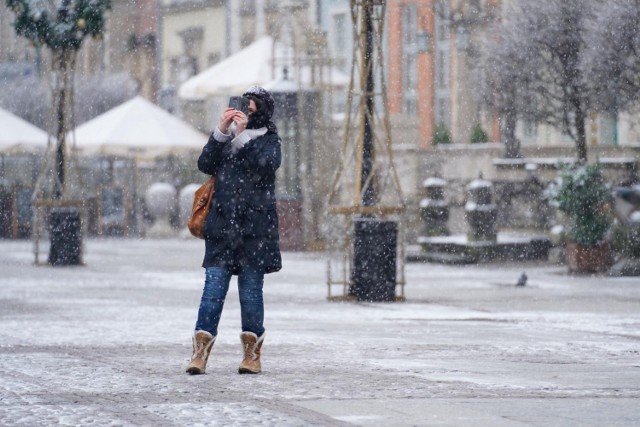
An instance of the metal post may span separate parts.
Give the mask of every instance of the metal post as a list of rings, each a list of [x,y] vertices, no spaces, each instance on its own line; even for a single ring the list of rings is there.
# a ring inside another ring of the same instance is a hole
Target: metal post
[[[372,2],[367,2],[363,8],[363,21],[365,29],[365,34],[364,41],[365,45],[363,50],[364,58],[363,63],[366,69],[365,98],[365,104],[363,138],[362,177],[360,182],[361,186],[360,190],[363,206],[373,206],[376,202],[375,186],[370,175],[373,167],[374,158],[373,133],[374,96],[375,84],[373,70],[373,26],[372,22],[373,6]]]
[[[398,222],[389,219],[388,215],[402,214],[404,207],[399,182],[392,159],[390,125],[386,108],[386,88],[384,80],[384,61],[382,45],[386,1],[382,0],[351,0],[351,16],[354,29],[354,60],[351,70],[351,81],[347,97],[343,155],[340,166],[336,173],[329,201],[329,213],[347,215],[347,237],[344,247],[345,281],[349,286],[345,296],[362,301],[397,301],[395,293],[397,282],[397,262]],[[376,108],[382,108],[382,115],[377,114]],[[396,204],[390,203],[392,199],[396,199]],[[357,105],[357,113],[352,107]],[[356,118],[358,126],[353,126]]]
[[[353,261],[352,284],[348,293],[359,300],[372,301],[395,301],[397,223],[388,221],[384,221],[372,214],[365,214],[354,218],[353,225],[354,238],[353,243],[354,256]],[[362,130],[362,160],[360,186],[361,205],[365,207],[375,206],[378,198],[375,179],[372,174],[375,160],[374,133],[376,131],[374,121],[375,95],[374,59],[374,1],[367,1],[362,3],[362,28],[364,32],[362,39],[362,71],[365,81],[361,83],[364,99],[364,111],[361,110]]]

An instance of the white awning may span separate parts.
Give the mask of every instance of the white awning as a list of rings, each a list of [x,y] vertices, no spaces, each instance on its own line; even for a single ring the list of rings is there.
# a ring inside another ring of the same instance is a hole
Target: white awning
[[[75,128],[75,144],[77,149],[84,154],[117,155],[149,158],[162,155],[178,154],[184,151],[201,149],[207,141],[207,136],[180,119],[141,97],[138,96]],[[71,132],[68,141],[73,141]]]
[[[309,89],[312,85],[312,72],[309,66],[301,67],[299,72],[292,66],[294,55],[292,49],[275,42],[271,36],[264,36],[235,54],[221,61],[210,68],[184,82],[179,88],[178,97],[185,99],[200,99],[212,96],[225,96],[241,94],[249,87],[253,85],[264,86],[283,77],[283,68],[287,68],[289,79],[296,82],[300,73],[302,89]],[[321,80],[326,84],[336,87],[347,87],[351,78],[336,68],[324,68]]]
[[[38,152],[45,150],[47,146],[48,134],[44,131],[19,117],[3,109],[0,109],[0,153],[5,154],[18,154]]]

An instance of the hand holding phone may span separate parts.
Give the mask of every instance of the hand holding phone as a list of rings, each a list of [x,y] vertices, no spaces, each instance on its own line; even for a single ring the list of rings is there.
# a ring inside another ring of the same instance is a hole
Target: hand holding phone
[[[241,96],[232,96],[229,100],[229,107],[242,112],[246,115],[248,115],[249,111],[249,101],[248,99]]]
[[[218,126],[221,132],[227,133],[231,124],[233,123],[235,115],[239,112],[232,108],[228,108],[220,115],[220,122]]]

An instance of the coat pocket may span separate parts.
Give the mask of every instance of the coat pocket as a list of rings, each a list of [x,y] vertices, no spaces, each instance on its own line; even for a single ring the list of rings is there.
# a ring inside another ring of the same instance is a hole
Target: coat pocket
[[[214,203],[206,219],[204,233],[204,239],[211,239],[222,238],[224,233],[224,229],[222,216],[222,212],[219,206],[216,206]]]
[[[273,207],[256,206],[248,205],[246,211],[244,228],[243,233],[245,237],[252,238],[258,238],[273,239],[278,237],[278,218],[276,209]]]

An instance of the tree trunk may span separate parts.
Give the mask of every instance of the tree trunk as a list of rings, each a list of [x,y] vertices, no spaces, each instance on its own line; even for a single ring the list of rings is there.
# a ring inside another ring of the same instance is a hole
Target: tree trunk
[[[72,83],[72,75],[74,66],[74,62],[76,51],[72,48],[63,48],[62,50],[55,52],[54,68],[57,75],[57,81],[54,89],[55,121],[55,131],[57,143],[56,148],[54,199],[65,199],[67,186],[66,180],[67,176],[66,147],[66,137],[69,130],[69,106],[71,105]]]
[[[54,121],[55,133],[57,140],[54,165],[55,171],[53,194],[53,198],[57,200],[69,200],[67,168],[67,155],[66,138],[70,129],[71,109],[73,105],[73,74],[75,66],[76,50],[72,47],[63,47],[54,51],[54,71],[56,78],[54,90]],[[53,207],[49,213],[50,233],[50,244],[48,262],[52,265],[82,265],[82,216],[79,208],[61,207]]]
[[[505,146],[505,152],[504,157],[510,159],[517,158],[521,158],[522,156],[520,152],[520,145],[516,138],[515,133],[517,118],[515,111],[511,110],[503,114],[501,125],[501,131],[503,142]]]
[[[575,118],[574,123],[576,131],[576,139],[577,161],[580,164],[586,164],[588,159],[587,152],[586,133],[585,128],[586,117],[581,107],[577,107],[575,113]]]

